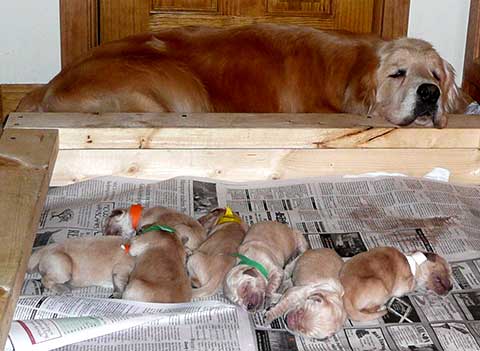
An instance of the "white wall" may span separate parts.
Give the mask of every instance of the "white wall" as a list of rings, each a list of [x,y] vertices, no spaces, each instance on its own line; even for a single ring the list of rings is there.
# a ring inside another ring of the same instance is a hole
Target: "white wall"
[[[59,0],[0,0],[0,83],[44,83],[50,80],[60,69],[60,36],[59,13]]]
[[[432,43],[439,52],[442,57],[452,64],[456,71],[457,75],[457,84],[461,84],[463,73],[463,68],[468,20],[470,4],[470,0],[411,0],[408,34],[408,36],[424,39]]]
[[[0,0],[0,83],[44,83],[51,79],[60,69],[60,51],[59,0]],[[453,65],[457,72],[457,82],[460,83],[462,75],[466,33],[470,0],[411,0],[410,17],[408,35],[414,37],[418,37],[432,42],[440,53],[444,57]]]

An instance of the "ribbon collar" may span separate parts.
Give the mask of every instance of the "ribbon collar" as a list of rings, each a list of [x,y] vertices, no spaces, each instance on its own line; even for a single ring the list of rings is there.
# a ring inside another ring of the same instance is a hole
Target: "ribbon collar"
[[[235,214],[234,214],[231,208],[227,206],[225,209],[225,211],[224,215],[217,220],[216,225],[219,225],[225,223],[232,222],[237,223],[241,223],[242,219]]]
[[[143,206],[139,204],[132,204],[129,210],[130,219],[131,219],[132,228],[136,231],[137,228],[140,221],[141,216],[143,211]]]
[[[419,266],[424,263],[427,259],[425,255],[421,252],[416,252],[411,255],[405,255],[409,264],[412,275],[415,277],[417,266]]]
[[[148,232],[155,231],[162,231],[170,233],[175,233],[175,229],[174,229],[171,227],[164,225],[154,224],[140,231],[140,234],[144,234]]]
[[[249,266],[258,270],[265,278],[268,282],[268,278],[269,274],[268,271],[262,264],[243,255],[238,253],[232,254],[233,257],[236,257],[240,259],[240,260],[239,264],[243,264]]]

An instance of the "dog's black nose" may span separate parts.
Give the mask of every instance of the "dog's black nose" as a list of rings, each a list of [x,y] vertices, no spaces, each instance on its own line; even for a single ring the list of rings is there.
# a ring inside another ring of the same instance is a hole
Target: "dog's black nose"
[[[419,97],[423,102],[432,104],[437,102],[440,96],[440,91],[438,87],[436,85],[432,84],[425,83],[425,84],[420,85],[417,90],[417,94]]]

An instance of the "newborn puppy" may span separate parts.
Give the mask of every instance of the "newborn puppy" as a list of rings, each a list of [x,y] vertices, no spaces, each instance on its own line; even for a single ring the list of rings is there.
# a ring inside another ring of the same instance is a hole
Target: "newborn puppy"
[[[127,209],[115,209],[106,220],[104,227],[104,231],[105,235],[120,235],[125,239],[129,239],[133,237],[138,229],[156,223],[172,227],[176,232],[182,242],[185,242],[185,247],[187,250],[187,254],[191,254],[206,238],[206,231],[199,222],[187,215],[172,209],[163,207],[153,207],[145,210],[141,205],[136,204]]]
[[[232,255],[238,252],[238,248],[243,240],[249,227],[237,216],[233,214],[229,208],[224,209],[217,209],[198,220],[208,229],[209,237],[189,259],[187,265],[187,269],[192,280],[192,284],[197,288],[193,290],[193,297],[196,298],[210,296],[217,292],[223,283],[226,275],[235,264],[236,258]]]
[[[225,295],[229,300],[250,312],[255,312],[263,308],[265,299],[269,300],[279,287],[282,281],[284,265],[293,257],[304,252],[309,247],[302,234],[290,229],[287,225],[276,222],[267,221],[255,224],[249,229],[243,242],[239,249],[239,259],[236,266],[230,270],[225,279],[224,290]]]
[[[57,293],[68,291],[70,287],[84,287],[94,285],[111,287],[113,283],[115,297],[119,297],[128,281],[128,277],[134,266],[134,259],[121,249],[122,238],[118,237],[84,237],[86,238],[69,239],[61,243],[50,244],[33,252],[28,263],[28,272],[32,273],[38,271],[42,276],[42,282],[45,287]]]
[[[266,313],[266,322],[268,323],[281,316],[285,316],[285,321],[289,330],[307,337],[322,339],[331,336],[341,329],[345,322],[346,318],[342,299],[344,292],[339,280],[339,274],[344,262],[334,250],[321,248],[323,249],[307,250],[297,261],[293,272],[292,281],[294,286],[288,289],[277,304]]]
[[[385,304],[391,297],[400,297],[418,288],[425,288],[443,296],[448,294],[453,287],[451,268],[445,259],[434,253],[415,252],[408,257],[393,247],[382,247],[358,254],[345,263],[340,275],[340,279],[345,291],[344,298],[344,306],[350,318],[355,321],[367,321],[379,318],[387,313]]]
[[[186,253],[182,243],[178,237],[174,234],[158,230],[152,230],[131,239],[128,251],[130,255],[134,257],[135,262],[135,266],[130,275],[130,278],[122,297],[124,299],[148,302],[168,303],[187,302],[191,300],[192,296],[192,290],[190,280],[185,270]]]

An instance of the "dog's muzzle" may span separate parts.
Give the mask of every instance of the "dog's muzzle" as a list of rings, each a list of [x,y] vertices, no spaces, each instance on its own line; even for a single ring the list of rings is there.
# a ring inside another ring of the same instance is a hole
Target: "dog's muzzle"
[[[413,117],[416,119],[418,124],[428,124],[432,122],[435,124],[436,116],[438,108],[438,101],[441,93],[439,87],[433,84],[428,83],[424,83],[419,86],[416,92],[416,102],[413,114]]]

